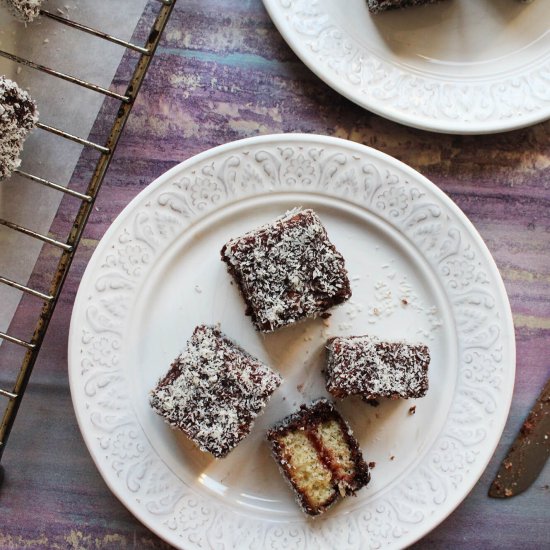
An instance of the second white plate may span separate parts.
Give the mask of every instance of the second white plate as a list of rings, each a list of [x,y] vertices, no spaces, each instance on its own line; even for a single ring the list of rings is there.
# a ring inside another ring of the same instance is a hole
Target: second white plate
[[[534,124],[550,117],[550,21],[548,0],[536,0],[529,5],[513,0],[447,0],[437,4],[392,11],[374,16],[370,15],[364,0],[263,0],[271,17],[288,44],[309,68],[334,89],[356,103],[382,116],[413,127],[445,133],[482,134],[510,130]]]
[[[457,506],[480,477],[501,435],[511,399],[515,367],[513,324],[505,290],[497,270],[479,235],[450,199],[419,174],[387,155],[351,142],[319,136],[281,135],[254,138],[224,145],[193,158],[172,169],[138,195],[117,218],[100,243],[82,279],[71,321],[69,360],[71,392],[80,427],[91,454],[109,487],[137,517],[171,544],[187,549],[207,548],[355,549],[405,546],[427,533]],[[376,462],[371,483],[356,496],[339,503],[314,522],[302,514],[270,455],[265,439],[266,429],[305,402],[326,394],[322,375],[324,343],[329,336],[367,333],[384,338],[426,342],[431,350],[430,390],[424,399],[389,401],[374,409],[357,399],[340,401],[338,407],[351,424],[368,461]],[[308,321],[261,337],[244,314],[244,303],[220,258],[220,248],[229,239],[268,221],[296,206],[316,209],[334,243],[346,260],[354,297],[334,310],[330,319]],[[148,405],[148,393],[183,348],[195,326],[201,323],[217,324],[242,346],[281,373],[284,380],[249,435],[226,459],[216,460],[164,423]],[[408,414],[413,403],[417,414]]]

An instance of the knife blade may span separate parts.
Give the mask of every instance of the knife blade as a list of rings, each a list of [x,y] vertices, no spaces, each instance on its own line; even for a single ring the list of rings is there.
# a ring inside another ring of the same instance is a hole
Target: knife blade
[[[495,498],[508,498],[523,492],[535,481],[550,455],[550,378],[546,383],[541,393],[522,426],[506,457],[503,461],[489,491],[489,496]]]

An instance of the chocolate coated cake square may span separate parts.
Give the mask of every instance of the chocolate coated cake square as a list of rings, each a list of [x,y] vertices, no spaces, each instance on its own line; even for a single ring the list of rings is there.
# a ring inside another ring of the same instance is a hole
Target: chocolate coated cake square
[[[227,264],[229,272],[238,284],[247,307],[246,314],[251,316],[254,325],[259,331],[268,332],[309,317],[316,317],[328,309],[349,299],[352,294],[343,258],[330,241],[318,216],[311,209],[291,211],[272,222],[242,236],[229,241],[221,250],[222,260]]]
[[[0,4],[4,4],[13,14],[16,17],[20,20],[26,22],[30,22],[39,16],[41,6],[44,0],[0,0]]]
[[[429,349],[424,345],[412,345],[401,342],[385,342],[371,336],[355,336],[353,337],[338,337],[328,340],[326,348],[327,359],[326,378],[326,386],[329,393],[335,397],[341,398],[353,395],[360,395],[366,400],[375,400],[382,397],[391,398],[422,398],[428,390],[428,368],[430,361]]]
[[[186,349],[173,363],[169,371],[151,392],[150,403],[153,409],[173,427],[182,430],[201,450],[209,452],[218,458],[224,457],[250,432],[255,418],[263,409],[271,395],[283,380],[268,367],[253,357],[224,335],[217,328],[201,325],[195,329]]]
[[[36,105],[27,92],[18,87],[16,83],[0,75],[0,180],[9,177],[14,170],[20,166],[19,156],[25,139],[38,120],[38,113]]]
[[[284,476],[290,484],[304,512],[313,516],[320,514],[341,497],[351,495],[369,483],[370,477],[368,466],[364,460],[357,441],[348,425],[327,399],[320,399],[308,406],[304,405],[296,412],[287,417],[268,431],[267,438],[271,446],[273,454]]]
[[[368,8],[371,13],[379,13],[383,11],[394,9],[420,5],[434,3],[441,1],[442,0],[367,0],[367,4]]]

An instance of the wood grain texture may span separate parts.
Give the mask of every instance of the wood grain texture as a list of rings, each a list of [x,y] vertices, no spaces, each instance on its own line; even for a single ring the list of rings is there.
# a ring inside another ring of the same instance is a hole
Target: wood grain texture
[[[431,179],[459,205],[483,236],[503,276],[514,315],[518,353],[516,385],[511,412],[500,445],[481,480],[461,506],[445,522],[417,544],[415,548],[541,548],[549,546],[550,465],[527,493],[503,502],[487,498],[488,486],[516,433],[550,372],[550,123],[499,135],[466,137],[434,134],[405,127],[371,114],[336,94],[314,75],[294,55],[276,31],[259,0],[188,0],[179,2],[123,137],[73,266],[4,457],[6,477],[0,492],[0,548],[166,548],[165,544],[134,519],[105,486],[83,444],[70,401],[67,376],[67,338],[72,305],[81,275],[95,246],[116,215],[145,186],[170,167],[213,146],[244,137],[277,132],[307,132],[334,135],[372,146],[403,161]],[[23,333],[32,325],[35,301],[25,297],[13,323],[13,333]],[[55,254],[45,248],[32,279],[38,288],[47,288],[49,271],[55,263]],[[76,203],[65,198],[52,228],[53,234],[65,235]],[[73,179],[77,188],[88,180],[95,156],[88,152],[83,155]],[[101,139],[109,125],[115,106],[107,101],[90,138]],[[130,57],[121,66],[112,88],[122,90],[131,69]],[[3,345],[0,361],[7,364],[12,348]],[[145,24],[138,26],[135,39],[143,39]]]

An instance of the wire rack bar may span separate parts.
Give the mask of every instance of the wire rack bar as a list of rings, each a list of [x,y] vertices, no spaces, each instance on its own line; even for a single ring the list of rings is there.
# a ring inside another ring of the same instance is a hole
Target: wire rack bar
[[[82,145],[91,147],[99,151],[104,154],[108,154],[110,152],[109,148],[100,145],[85,139],[79,137],[69,133],[65,132],[54,127],[49,126],[38,121],[35,126],[41,129],[59,136],[69,140],[73,141]]]
[[[61,185],[48,180],[28,173],[19,169],[17,169],[13,172],[25,178],[45,186],[54,189],[63,193],[67,194],[84,201],[91,201],[92,198],[89,196],[65,187]]]
[[[17,395],[7,391],[0,388],[0,396],[2,396],[6,397],[10,399],[14,399],[17,398]]]
[[[105,145],[101,146],[42,124],[38,125],[43,129],[99,150],[103,153],[98,160],[84,196],[65,189],[57,189],[58,185],[38,177],[25,173],[20,174],[25,177],[81,199],[81,203],[65,244],[4,220],[0,220],[2,224],[41,240],[60,247],[62,251],[48,294],[36,325],[32,339],[28,342],[1,332],[0,338],[27,348],[22,364],[11,392],[2,389],[2,394],[10,398],[0,424],[0,461],[4,451],[20,405],[62,288],[65,281],[76,250],[122,133],[133,105],[157,48],[159,42],[177,0],[157,0],[161,5],[127,87],[125,95],[116,94],[68,76],[11,55],[0,54],[14,60],[40,69],[47,73],[78,85],[89,84],[85,86],[120,100],[121,106],[117,114]],[[0,484],[4,475],[0,465]]]
[[[39,291],[33,289],[25,285],[23,285],[0,275],[0,283],[4,284],[41,299],[44,301],[51,301],[53,298],[53,296],[45,294]]]
[[[37,239],[62,249],[66,251],[72,251],[72,246],[41,234],[15,223],[8,221],[9,220],[0,219],[0,224],[14,230],[26,235]]]
[[[116,99],[125,102],[129,101],[129,98],[117,93],[97,85],[59,71],[53,69],[7,52],[0,51],[0,56],[4,57],[12,61],[35,69],[69,82]]]
[[[24,347],[29,348],[27,349],[31,350],[35,348],[35,344],[28,342],[12,336],[1,331],[0,332],[0,339],[2,339],[18,345]]]
[[[40,14],[57,21],[63,24],[89,34],[132,50],[149,56],[150,52],[147,49],[129,42],[123,40],[98,30],[92,28],[77,22],[73,21],[61,16],[42,9],[41,8]]]

